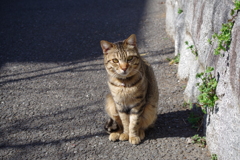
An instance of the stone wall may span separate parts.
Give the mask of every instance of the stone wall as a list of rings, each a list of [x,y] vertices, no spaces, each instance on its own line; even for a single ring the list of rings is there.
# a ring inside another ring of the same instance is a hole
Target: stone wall
[[[204,71],[208,65],[214,67],[214,74],[218,81],[217,92],[219,99],[215,104],[215,108],[213,112],[208,112],[206,126],[206,132],[208,148],[212,154],[217,154],[219,159],[227,160],[232,159],[240,159],[240,17],[239,13],[233,28],[232,31],[232,42],[230,48],[227,52],[221,52],[222,56],[213,54],[217,44],[210,45],[207,40],[212,38],[213,33],[218,33],[222,27],[222,23],[226,23],[231,18],[230,11],[234,6],[232,0],[166,0],[166,8],[167,12],[166,17],[166,29],[169,35],[175,42],[175,54],[180,53],[180,62],[178,68],[178,75],[179,79],[187,79],[188,81],[187,86],[184,92],[184,97],[185,101],[196,102],[199,92],[195,84],[199,81],[196,77],[196,73]],[[188,41],[189,45],[193,45],[198,52],[198,58],[187,47],[184,41]],[[178,9],[184,10],[179,15]]]

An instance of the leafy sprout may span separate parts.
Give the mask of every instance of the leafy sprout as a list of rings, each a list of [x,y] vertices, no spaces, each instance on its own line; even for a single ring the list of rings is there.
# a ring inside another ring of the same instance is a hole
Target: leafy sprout
[[[193,46],[195,45],[189,45],[188,41],[185,41],[185,44],[188,46],[187,49],[190,49],[193,54],[197,57],[198,57],[198,53],[195,47]]]
[[[213,67],[207,67],[207,69],[203,72],[197,74],[196,77],[201,79],[202,81],[202,83],[197,83],[198,89],[200,91],[200,95],[198,96],[198,100],[202,107],[202,112],[206,114],[206,108],[208,107],[213,108],[215,104],[215,103],[218,99],[217,95],[216,94],[217,81],[215,77],[213,77],[211,73],[214,69]]]
[[[191,138],[193,141],[193,143],[199,144],[199,146],[203,148],[206,147],[206,137],[202,136],[204,137],[201,137],[197,134],[195,135]]]
[[[233,26],[235,22],[235,20],[237,16],[237,13],[236,15],[234,15],[236,10],[238,14],[239,11],[240,11],[240,1],[238,0],[234,2],[234,4],[235,8],[231,10],[231,14],[232,18],[228,20],[228,23],[222,24],[222,28],[221,28],[219,33],[214,33],[212,37],[213,39],[213,40],[217,41],[218,44],[217,47],[214,52],[215,55],[219,55],[221,51],[226,51],[230,48],[231,40],[231,34]],[[212,42],[213,41],[209,40],[209,43],[212,44]]]
[[[184,11],[183,10],[179,8],[178,10],[178,14],[180,14]]]

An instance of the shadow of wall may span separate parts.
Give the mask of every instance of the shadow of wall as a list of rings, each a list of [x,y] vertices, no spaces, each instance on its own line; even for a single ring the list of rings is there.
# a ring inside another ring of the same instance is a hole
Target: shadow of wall
[[[84,0],[80,1],[74,0],[64,1],[42,0],[33,1],[29,0],[13,1],[8,1],[4,0],[0,2],[1,9],[0,24],[0,48],[1,52],[0,59],[0,66],[2,66],[8,62],[66,62],[83,59],[91,59],[98,56],[101,56],[101,50],[98,42],[103,39],[110,41],[116,41],[121,40],[138,31],[138,25],[144,9],[145,4],[145,0],[134,0],[130,1],[126,0],[119,1],[107,0],[103,0],[99,1],[95,0]]]

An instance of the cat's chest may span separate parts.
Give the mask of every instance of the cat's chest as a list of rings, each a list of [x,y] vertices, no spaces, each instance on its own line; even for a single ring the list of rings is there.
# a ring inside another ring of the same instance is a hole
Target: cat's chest
[[[109,80],[108,83],[108,87],[109,85],[110,90],[112,93],[113,94],[121,96],[125,96],[129,95],[134,94],[137,92],[142,91],[144,89],[145,89],[146,84],[144,80],[140,77],[138,78],[136,78],[130,81]]]
[[[135,86],[131,87],[126,87],[122,86],[120,87],[114,87],[114,89],[112,89],[112,92],[111,90],[112,94],[116,95],[114,96],[125,97],[130,97],[130,96],[135,94],[139,92],[140,92],[141,88],[140,90],[141,87],[137,86],[139,87]]]
[[[136,100],[135,99],[135,95],[138,95],[140,92],[139,88],[135,87],[128,88],[126,87],[121,87],[120,89],[120,87],[116,89],[111,91],[111,92],[113,96],[114,101],[121,106],[125,106],[126,105],[128,106],[132,104],[133,105],[134,105]]]
[[[127,96],[132,95],[140,91],[140,87],[141,89],[142,87],[141,85],[133,86],[129,87],[128,84],[120,83],[119,84],[115,85],[117,84],[112,85],[114,84],[109,84],[109,87],[111,92],[114,96],[118,96],[127,97]]]
[[[147,82],[145,77],[141,75],[136,75],[127,79],[121,80],[123,79],[109,78],[108,85],[111,92],[113,96],[115,101],[120,101],[118,102],[125,101],[133,101],[134,97],[136,97],[136,95],[140,95],[145,97],[145,96],[147,89]]]
[[[135,85],[131,86],[130,84],[117,84],[119,85],[109,83],[109,87],[111,92],[113,96],[115,101],[122,102],[122,101],[129,102],[136,101],[134,100],[137,95],[141,95],[141,96],[145,97],[145,96],[147,89],[147,85],[142,79],[140,82]]]

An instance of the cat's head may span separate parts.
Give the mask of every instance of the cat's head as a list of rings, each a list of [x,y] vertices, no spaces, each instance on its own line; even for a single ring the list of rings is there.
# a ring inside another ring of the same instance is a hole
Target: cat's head
[[[126,79],[124,78],[130,77],[138,72],[140,66],[141,58],[138,52],[137,47],[136,41],[136,37],[133,33],[130,37],[121,42],[112,43],[104,40],[103,39],[100,43],[103,51],[104,57],[104,61],[106,69],[109,75],[118,78]]]

